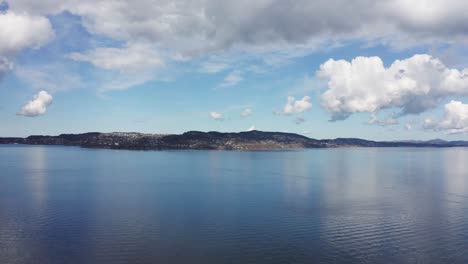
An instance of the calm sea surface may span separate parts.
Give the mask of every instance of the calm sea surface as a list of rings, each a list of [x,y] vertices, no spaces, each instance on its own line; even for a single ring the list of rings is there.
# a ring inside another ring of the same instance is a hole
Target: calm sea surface
[[[171,151],[151,152],[84,149],[71,147],[19,146],[0,146],[0,263],[213,263],[468,263],[468,149],[374,148],[318,149],[299,151],[253,152],[221,151]]]

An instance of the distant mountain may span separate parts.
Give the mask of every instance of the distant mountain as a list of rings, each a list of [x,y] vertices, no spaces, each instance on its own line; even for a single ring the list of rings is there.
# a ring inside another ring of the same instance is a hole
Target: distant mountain
[[[409,140],[395,141],[398,142],[415,143],[426,144],[447,144],[448,142],[444,140],[440,139],[434,139],[425,141],[417,140]]]
[[[93,148],[127,149],[138,150],[159,150],[182,149],[251,150],[286,149],[309,148],[359,147],[449,147],[468,146],[468,141],[448,141],[437,139],[426,141],[418,141],[414,140],[406,141],[373,141],[356,138],[343,138],[319,140],[292,133],[272,132],[254,131],[234,133],[210,132],[190,131],[179,135],[175,134],[154,134],[132,133],[101,133],[95,132],[80,134],[62,134],[58,136],[30,136],[26,138],[0,138],[0,144],[52,145],[78,146],[82,147]]]

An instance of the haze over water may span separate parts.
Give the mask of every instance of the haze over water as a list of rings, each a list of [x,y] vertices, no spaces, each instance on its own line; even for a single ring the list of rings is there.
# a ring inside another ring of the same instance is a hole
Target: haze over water
[[[0,146],[0,263],[313,263],[468,263],[468,148],[353,148],[258,152],[218,151],[122,151],[43,146]]]

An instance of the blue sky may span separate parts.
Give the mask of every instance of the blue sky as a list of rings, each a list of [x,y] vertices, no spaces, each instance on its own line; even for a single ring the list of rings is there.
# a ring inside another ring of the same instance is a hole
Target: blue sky
[[[246,1],[226,1],[222,4],[210,1],[182,1],[178,4],[168,1],[122,1],[119,5],[108,1],[46,1],[15,0],[0,7],[0,136],[25,136],[33,134],[128,131],[151,133],[180,133],[190,130],[213,131],[245,131],[252,128],[267,131],[285,131],[303,134],[315,138],[355,137],[382,140],[442,138],[451,140],[468,139],[468,84],[467,55],[466,5],[443,5],[446,10],[438,11],[444,2],[434,1],[417,1],[413,4],[403,1],[389,1],[389,7],[370,6],[368,11],[361,11],[360,3],[339,15],[330,11],[347,4],[343,1],[297,1],[296,5],[286,6],[280,1],[260,1],[254,5]],[[287,108],[288,96],[293,98]]]

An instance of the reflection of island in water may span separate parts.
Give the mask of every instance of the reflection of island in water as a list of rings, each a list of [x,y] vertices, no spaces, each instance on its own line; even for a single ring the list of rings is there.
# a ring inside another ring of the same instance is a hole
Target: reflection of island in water
[[[144,152],[41,146],[22,146],[0,145],[0,263],[288,263],[468,263],[468,210],[468,148],[340,148],[297,151],[169,151]]]
[[[132,133],[104,133],[64,134],[57,136],[30,136],[26,138],[0,138],[0,144],[54,145],[81,146],[79,147],[145,150],[184,149],[208,149],[231,150],[251,150],[274,149],[317,148],[350,147],[447,147],[468,146],[468,142],[464,141],[445,141],[440,139],[425,141],[373,141],[355,138],[344,138],[317,140],[300,135],[291,133],[251,131],[235,133],[207,132],[191,131],[179,135],[173,134],[154,134]]]

